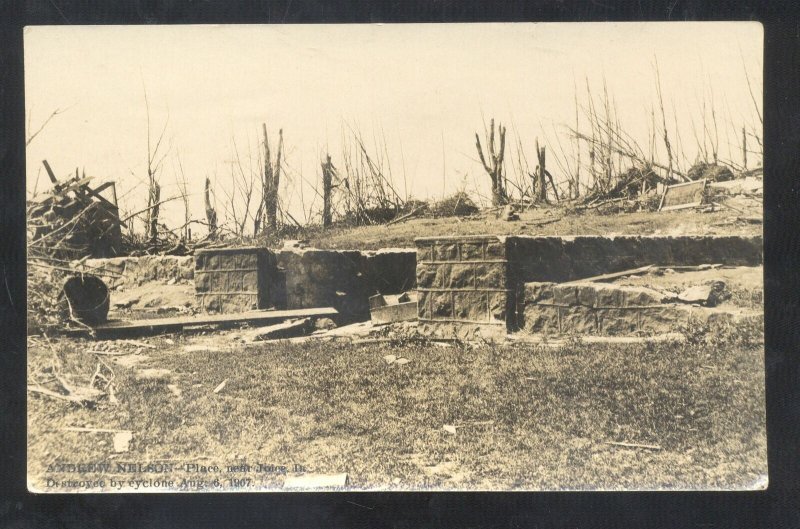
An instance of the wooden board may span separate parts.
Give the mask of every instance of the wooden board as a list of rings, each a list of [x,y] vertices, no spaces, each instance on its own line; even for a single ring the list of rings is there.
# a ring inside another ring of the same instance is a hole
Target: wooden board
[[[371,308],[371,321],[375,324],[384,324],[396,322],[415,320],[418,318],[418,308],[417,301],[408,302]]]
[[[659,211],[667,211],[695,207],[702,204],[705,189],[707,181],[705,179],[667,186],[662,196]]]
[[[257,324],[281,321],[294,318],[333,316],[339,314],[336,309],[330,307],[301,309],[250,311],[241,313],[148,319],[125,321],[111,321],[98,325],[93,328],[98,337],[118,334],[133,333],[142,334],[180,330],[185,327],[207,325],[228,325],[242,323]]]

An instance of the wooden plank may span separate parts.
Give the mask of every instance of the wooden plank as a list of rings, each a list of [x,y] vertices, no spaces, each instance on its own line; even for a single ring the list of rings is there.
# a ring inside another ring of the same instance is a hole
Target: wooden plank
[[[656,269],[657,267],[653,265],[648,265],[643,267],[612,273],[565,282],[564,284],[580,283],[587,282],[597,282],[610,281],[628,275],[639,275],[647,273]]]
[[[116,333],[137,331],[142,333],[175,330],[180,330],[185,327],[190,326],[249,323],[263,323],[279,321],[294,318],[332,316],[337,315],[338,311],[331,307],[301,309],[252,311],[241,313],[161,318],[126,321],[111,321],[92,327],[97,335],[108,335]]]
[[[397,304],[371,308],[371,321],[375,324],[385,324],[404,321],[416,320],[418,316],[418,308],[417,301],[413,301]]]

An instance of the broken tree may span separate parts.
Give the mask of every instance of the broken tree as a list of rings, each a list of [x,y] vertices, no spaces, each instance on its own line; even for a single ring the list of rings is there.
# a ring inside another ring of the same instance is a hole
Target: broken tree
[[[508,200],[504,185],[503,164],[505,145],[506,128],[502,124],[498,124],[497,133],[499,137],[499,147],[495,142],[495,127],[494,118],[490,122],[490,128],[488,134],[488,142],[486,156],[484,154],[478,133],[475,134],[476,142],[476,147],[483,166],[490,178],[492,183],[492,202],[494,206],[505,204]],[[487,163],[487,155],[488,157],[490,163]]]

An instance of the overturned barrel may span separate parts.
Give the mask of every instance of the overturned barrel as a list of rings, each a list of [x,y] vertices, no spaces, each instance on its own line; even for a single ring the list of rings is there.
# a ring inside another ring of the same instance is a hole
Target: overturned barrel
[[[95,325],[105,322],[109,311],[110,301],[109,290],[103,281],[94,275],[82,274],[69,277],[64,283],[62,292],[68,303],[71,316],[75,319],[88,325]]]

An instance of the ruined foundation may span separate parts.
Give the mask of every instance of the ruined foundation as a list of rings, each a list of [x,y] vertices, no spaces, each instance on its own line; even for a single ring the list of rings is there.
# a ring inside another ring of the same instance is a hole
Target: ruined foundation
[[[526,309],[527,297],[543,288],[532,283],[560,283],[649,265],[680,266],[711,263],[724,265],[757,266],[762,264],[762,237],[682,236],[678,237],[636,236],[607,237],[593,236],[566,237],[473,236],[424,238],[417,239],[417,279],[419,294],[419,332],[435,337],[463,339],[480,336],[496,336],[522,328],[540,332],[570,330],[577,332],[597,332],[607,334],[626,334],[660,328],[688,319],[692,311],[684,307],[670,307],[655,303],[641,292],[627,296],[618,292],[605,300],[602,288],[585,288],[581,291],[588,302],[577,303],[578,287],[551,286],[551,302],[531,303],[535,308]]]
[[[507,331],[510,311],[514,308],[505,240],[500,237],[482,237],[417,239],[417,280],[419,329],[421,333],[437,337],[454,337],[465,340],[479,337],[494,338],[504,335]]]
[[[195,254],[195,288],[198,307],[205,312],[241,312],[263,308],[268,305],[275,280],[275,255],[264,248],[227,248],[200,250]]]

